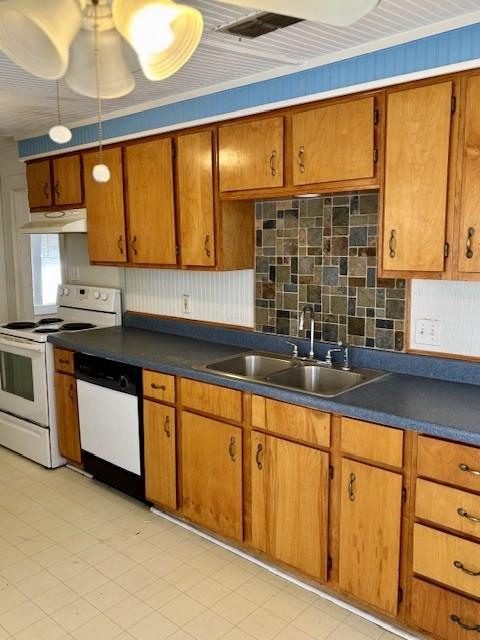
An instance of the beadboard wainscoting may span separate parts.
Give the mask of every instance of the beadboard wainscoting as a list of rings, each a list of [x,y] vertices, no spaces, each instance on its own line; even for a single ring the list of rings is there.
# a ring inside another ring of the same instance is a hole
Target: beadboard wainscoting
[[[254,270],[246,270],[223,272],[208,272],[141,269],[126,269],[125,274],[125,286],[124,305],[127,310],[161,315],[250,327],[254,327]],[[190,295],[191,313],[183,313],[183,295]]]

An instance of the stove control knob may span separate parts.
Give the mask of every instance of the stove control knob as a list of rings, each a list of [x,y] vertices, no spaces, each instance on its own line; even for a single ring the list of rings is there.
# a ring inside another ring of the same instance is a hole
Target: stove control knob
[[[94,293],[94,297],[97,301],[100,297],[100,293],[99,291],[95,291]]]
[[[70,289],[66,287],[63,289],[63,293],[66,297],[67,296],[70,294]]]
[[[108,294],[104,293],[102,293],[101,296],[101,300],[103,301],[107,301],[108,299]]]
[[[63,288],[64,287],[60,287],[58,290],[58,294],[61,298],[64,295]]]

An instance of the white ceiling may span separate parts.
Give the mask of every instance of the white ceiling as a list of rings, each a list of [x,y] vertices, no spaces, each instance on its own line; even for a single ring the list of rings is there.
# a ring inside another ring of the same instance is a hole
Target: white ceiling
[[[430,31],[445,30],[460,24],[480,21],[480,0],[383,0],[373,12],[352,26],[341,28],[309,22],[301,23],[251,41],[239,41],[231,36],[214,32],[215,27],[252,13],[250,9],[231,6],[212,0],[182,0],[202,11],[205,23],[204,34],[200,45],[193,57],[177,74],[167,80],[156,83],[147,81],[139,70],[136,74],[136,88],[130,95],[103,103],[103,113],[108,114],[119,110],[136,108],[145,103],[158,100],[172,99],[188,92],[204,92],[208,88],[214,90],[223,83],[243,83],[260,75],[272,74],[280,70],[290,72],[312,63],[314,59],[397,36],[421,37]],[[22,137],[47,131],[56,120],[56,103],[55,84],[32,76],[20,69],[0,52],[0,134]],[[91,119],[96,115],[95,101],[72,92],[61,82],[64,121],[69,124]]]

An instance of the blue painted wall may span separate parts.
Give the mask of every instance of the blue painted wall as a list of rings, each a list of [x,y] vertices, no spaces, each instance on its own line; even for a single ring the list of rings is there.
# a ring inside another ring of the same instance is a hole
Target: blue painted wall
[[[309,95],[400,75],[480,58],[480,23],[464,27],[352,58],[297,72],[288,75],[166,105],[105,121],[103,127],[105,139],[109,139],[228,113],[243,109]],[[45,135],[19,141],[18,145],[20,157],[61,150]],[[97,126],[93,124],[74,128],[71,142],[61,148],[92,143],[97,140]]]

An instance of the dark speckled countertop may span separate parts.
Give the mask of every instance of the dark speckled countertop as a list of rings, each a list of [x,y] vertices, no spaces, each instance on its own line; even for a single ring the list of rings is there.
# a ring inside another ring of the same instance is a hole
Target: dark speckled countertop
[[[414,430],[448,439],[480,446],[480,386],[396,373],[391,374],[371,383],[329,399],[314,396],[298,391],[279,389],[256,382],[243,381],[192,369],[197,365],[246,351],[249,347],[235,346],[126,326],[71,333],[61,333],[49,336],[48,341],[58,346],[147,368],[246,391],[289,402],[396,427]]]

